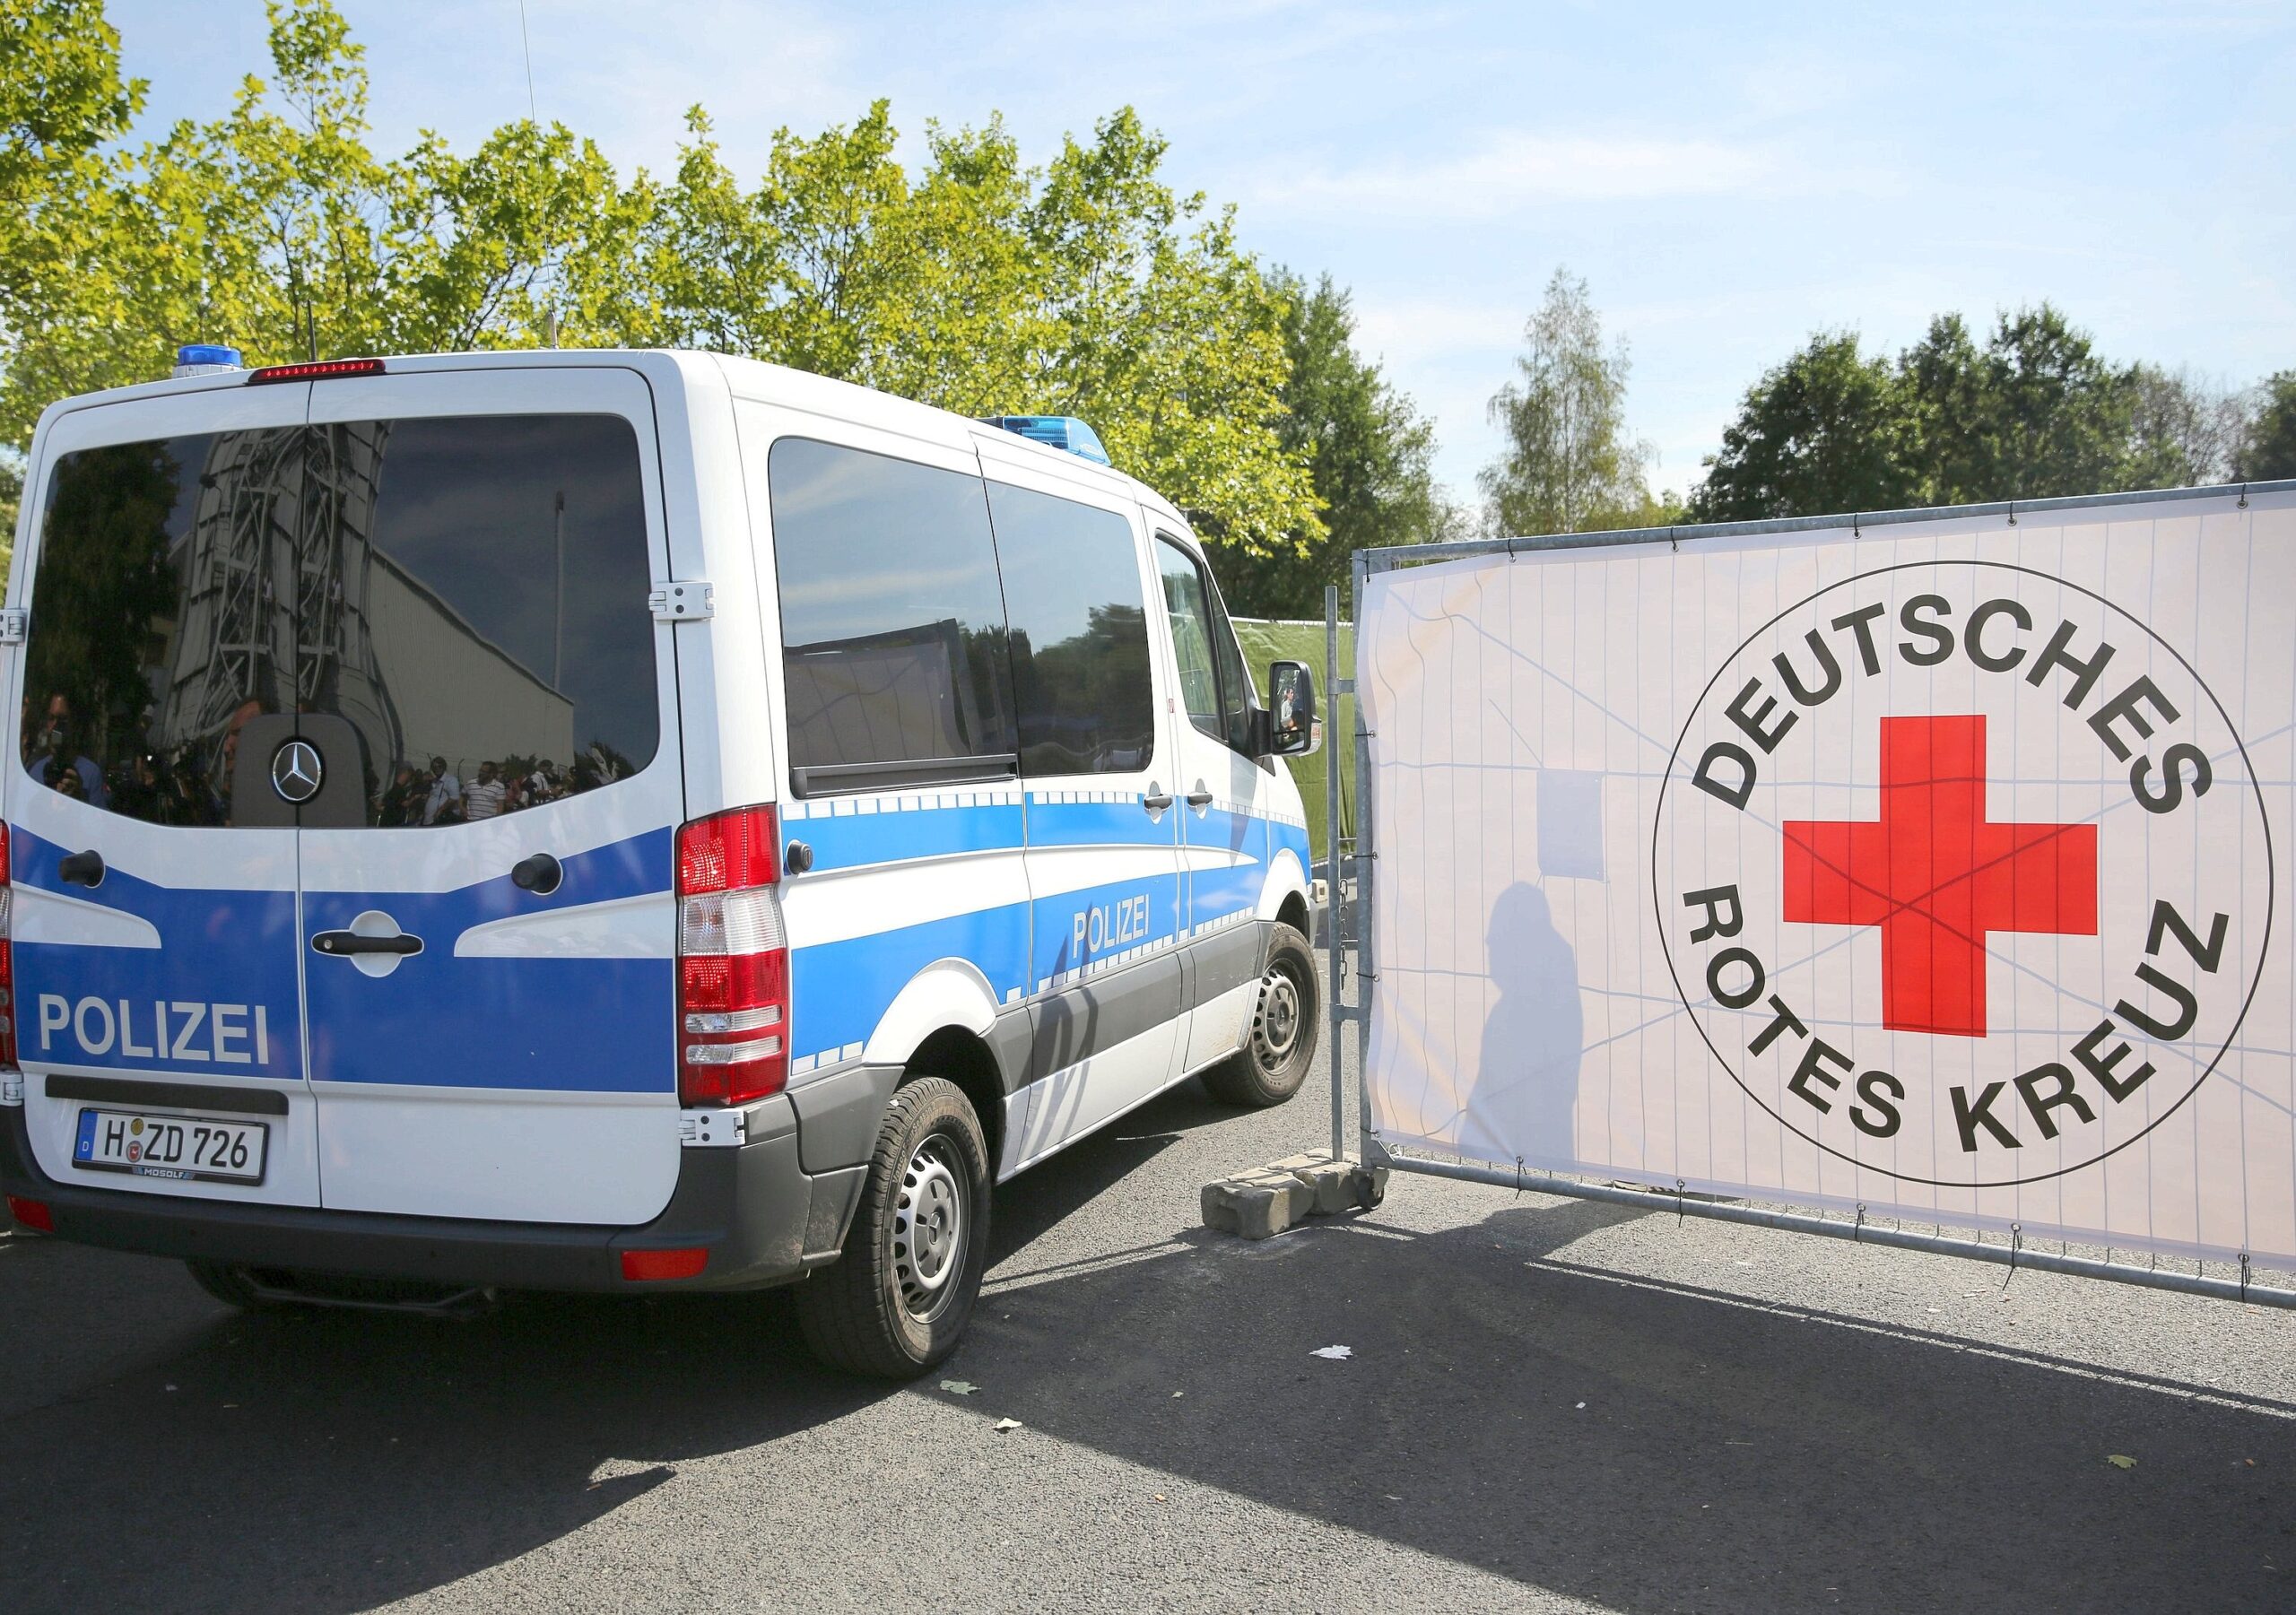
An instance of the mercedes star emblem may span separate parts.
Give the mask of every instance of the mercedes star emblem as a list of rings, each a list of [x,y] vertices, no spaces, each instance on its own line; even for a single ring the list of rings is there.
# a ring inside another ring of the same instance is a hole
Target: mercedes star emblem
[[[297,737],[283,743],[275,753],[271,765],[271,779],[279,796],[291,804],[304,804],[318,793],[324,777],[324,766],[317,751],[308,742]]]

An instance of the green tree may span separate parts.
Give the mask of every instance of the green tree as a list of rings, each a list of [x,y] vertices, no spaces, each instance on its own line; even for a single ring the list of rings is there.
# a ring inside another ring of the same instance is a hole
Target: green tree
[[[1862,353],[1856,334],[1820,332],[1805,348],[1763,376],[1746,394],[1735,420],[1724,431],[1721,452],[1707,460],[1708,473],[1689,501],[1696,521],[1727,521],[1899,508],[1917,501],[1919,480],[1911,463],[1912,425],[1905,385],[1887,357]]]
[[[5,332],[10,310],[68,286],[86,243],[78,221],[85,196],[101,187],[105,167],[98,154],[103,143],[122,135],[142,105],[147,85],[120,74],[118,36],[103,16],[100,0],[0,0],[0,332]],[[22,479],[21,456],[0,447],[0,576],[4,576],[13,541]]]
[[[2138,468],[2132,454],[2138,388],[2135,370],[2111,366],[2096,355],[2091,339],[2046,302],[2037,308],[2001,315],[1983,348],[1977,347],[1960,315],[1941,315],[1900,363],[1909,386],[1923,503],[1942,505],[2099,492],[2149,481],[2158,467]]]
[[[2261,401],[2238,449],[2233,474],[2236,481],[2255,482],[2296,477],[2296,369],[2277,372],[2258,386]]]
[[[70,152],[71,202],[42,204],[68,237],[50,256],[74,272],[0,278],[0,444],[22,445],[49,399],[160,375],[182,342],[227,340],[257,363],[320,355],[538,345],[703,345],[802,367],[969,412],[1073,412],[1091,419],[1119,464],[1172,496],[1213,543],[1263,554],[1323,538],[1310,468],[1283,438],[1285,299],[1237,241],[1233,213],[1174,193],[1160,176],[1165,145],[1126,109],[1035,169],[999,123],[950,132],[928,125],[926,161],[913,176],[893,156],[898,135],[885,105],[812,138],[781,132],[759,185],[745,187],[726,167],[698,108],[674,174],[622,178],[592,143],[559,125],[506,124],[465,156],[429,134],[403,158],[379,158],[369,144],[363,54],[330,0],[271,0],[270,79],[248,78],[227,115],[106,156],[96,146],[126,127],[142,91],[117,81],[117,43],[92,6],[0,0],[0,29],[69,44],[10,59],[20,137],[0,153]]]
[[[2130,463],[2122,479],[2132,487],[2207,486],[2231,480],[2248,423],[2248,398],[2241,393],[2208,381],[2188,369],[2171,370],[2142,362],[2134,369],[2135,395]]]
[[[1585,282],[1559,267],[1549,283],[1544,303],[1525,326],[1526,352],[1517,359],[1518,378],[1492,397],[1489,418],[1507,432],[1508,448],[1479,478],[1492,527],[1507,535],[1609,530],[1646,522],[1655,508],[1644,478],[1652,450],[1627,432],[1622,412],[1630,364],[1622,341],[1606,349]]]
[[[1230,608],[1240,615],[1272,618],[1321,618],[1326,584],[1348,585],[1351,553],[1359,548],[1415,543],[1438,536],[1449,514],[1432,477],[1433,427],[1354,347],[1355,320],[1349,294],[1324,275],[1314,287],[1286,273],[1274,281],[1288,300],[1282,327],[1289,372],[1282,392],[1283,415],[1278,434],[1285,450],[1306,458],[1322,508],[1326,534],[1258,555],[1231,548],[1213,551],[1214,569]]]
[[[1891,361],[1861,353],[1854,336],[1823,333],[1749,390],[1692,501],[1703,519],[1758,519],[1915,505],[1947,505],[2207,483],[2224,479],[2254,438],[2244,397],[2191,375],[2144,364],[2120,366],[2099,357],[2089,336],[2048,304],[1999,317],[1981,345],[1959,314],[1937,316],[1921,340]]]

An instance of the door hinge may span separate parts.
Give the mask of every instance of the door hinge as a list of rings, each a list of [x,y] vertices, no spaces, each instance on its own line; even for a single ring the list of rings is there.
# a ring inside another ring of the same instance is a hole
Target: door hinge
[[[0,645],[21,645],[25,643],[28,631],[28,612],[22,608],[0,609]]]
[[[709,1108],[690,1108],[681,1111],[679,1141],[685,1148],[738,1147],[747,1142],[748,1112]]]
[[[653,586],[648,602],[656,621],[674,622],[707,620],[714,614],[714,592],[712,583],[700,579],[657,581]]]

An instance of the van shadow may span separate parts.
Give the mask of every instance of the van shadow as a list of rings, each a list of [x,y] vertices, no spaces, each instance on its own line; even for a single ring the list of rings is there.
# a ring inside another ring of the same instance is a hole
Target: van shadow
[[[2296,1492],[2286,1457],[2295,1406],[2200,1399],[2194,1385],[2133,1384],[1960,1340],[1768,1309],[1725,1294],[1612,1279],[1559,1253],[1637,1211],[1577,1202],[1499,1205],[1478,1224],[1421,1236],[1378,1217],[1320,1223],[1262,1245],[1193,1233],[1143,1259],[1022,1277],[976,1318],[961,1372],[996,1387],[995,1410],[943,1400],[984,1420],[1009,1411],[1037,1434],[1616,1610],[2284,1607]],[[112,1360],[73,1373],[52,1359],[0,1424],[0,1580],[12,1612],[163,1603],[177,1608],[348,1611],[443,1586],[592,1525],[696,1459],[770,1444],[908,1393],[826,1374],[806,1358],[787,1298],[526,1298],[466,1326],[339,1314],[217,1315],[172,1266],[46,1244],[0,1264],[0,1351],[20,1333],[100,1329]],[[998,1249],[1014,1251],[1213,1118],[1234,1118],[1189,1086],[1000,1194]],[[787,1484],[804,1487],[817,1466],[852,1466],[856,1486],[885,1454],[842,1436],[832,1450],[789,1449]],[[1335,1342],[1354,1349],[1347,1362],[1309,1355]],[[141,1293],[135,1327],[115,1308]],[[2102,1458],[2139,1452],[2135,1472]]]
[[[148,1603],[238,1611],[360,1609],[448,1584],[576,1531],[669,1479],[680,1461],[762,1444],[854,1411],[893,1391],[822,1372],[807,1357],[786,1295],[657,1298],[522,1298],[467,1325],[345,1312],[219,1315],[171,1264],[151,1263],[144,1282],[146,1315],[204,1315],[205,1326],[168,1331],[177,1349],[8,1420],[0,1508],[0,1580],[12,1610],[121,1608]],[[30,1255],[43,1260],[103,1255],[53,1246]]]

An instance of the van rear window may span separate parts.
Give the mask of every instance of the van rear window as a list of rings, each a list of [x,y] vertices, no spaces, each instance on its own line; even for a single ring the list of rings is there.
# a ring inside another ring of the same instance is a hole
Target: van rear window
[[[327,755],[331,802],[347,774],[362,797],[328,822],[404,828],[453,823],[536,806],[636,774],[658,750],[658,708],[642,486],[634,430],[616,416],[538,415],[415,418],[230,432],[110,446],[61,456],[48,485],[31,602],[21,738],[23,765],[36,782],[137,820],[183,825],[291,825],[296,814],[269,786],[268,751],[307,714],[338,721],[309,726]],[[241,735],[260,737],[243,760]]]

